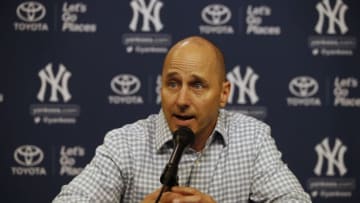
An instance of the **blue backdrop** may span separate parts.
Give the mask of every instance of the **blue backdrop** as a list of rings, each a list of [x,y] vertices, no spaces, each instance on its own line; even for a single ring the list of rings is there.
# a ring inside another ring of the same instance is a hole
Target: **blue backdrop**
[[[342,0],[287,1],[283,0],[231,0],[225,1],[203,0],[191,1],[147,0],[112,0],[106,1],[84,0],[60,0],[36,1],[2,0],[0,8],[0,65],[0,155],[0,172],[1,202],[48,202],[60,191],[60,187],[76,176],[90,160],[107,131],[159,111],[159,81],[163,58],[171,45],[182,38],[192,35],[199,35],[211,40],[222,49],[226,58],[227,78],[233,85],[227,108],[259,118],[272,126],[272,133],[286,161],[315,202],[359,202],[360,140],[360,60],[357,42],[360,36],[359,12],[360,8],[358,1]]]

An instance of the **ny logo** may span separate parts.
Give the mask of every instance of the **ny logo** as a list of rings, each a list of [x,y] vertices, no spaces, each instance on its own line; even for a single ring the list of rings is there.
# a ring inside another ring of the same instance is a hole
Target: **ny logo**
[[[339,28],[342,34],[345,34],[348,30],[348,28],[345,23],[345,13],[349,7],[345,4],[344,4],[342,0],[336,0],[336,3],[333,9],[332,9],[330,5],[329,0],[322,0],[322,2],[320,2],[316,5],[316,9],[317,9],[319,15],[317,23],[315,27],[315,31],[319,34],[321,34],[323,30],[324,20],[324,16],[328,17],[328,25],[327,34],[336,34],[335,27],[336,24]]]
[[[133,10],[133,16],[131,21],[129,25],[130,30],[135,31],[137,30],[137,26],[139,18],[139,14],[142,14],[143,18],[143,23],[141,29],[141,31],[145,32],[149,32],[150,30],[150,21],[154,26],[156,31],[158,32],[163,29],[163,25],[160,20],[160,9],[162,8],[163,4],[163,3],[157,0],[150,0],[150,2],[148,6],[146,6],[146,4],[144,0],[132,0],[130,4],[130,5]]]
[[[335,165],[337,167],[339,171],[341,176],[345,175],[347,171],[346,167],[344,163],[344,155],[347,149],[338,138],[336,138],[335,143],[335,144],[332,150],[330,150],[329,141],[328,137],[326,137],[320,144],[315,145],[315,150],[317,153],[318,158],[317,163],[314,169],[314,173],[319,176],[320,174],[321,176],[321,170],[323,166],[324,158],[326,158],[328,162],[327,167],[326,175],[329,176],[334,176],[335,174],[334,169]]]
[[[37,99],[43,102],[45,96],[47,84],[51,85],[51,89],[50,102],[58,102],[58,91],[62,96],[64,101],[66,102],[70,100],[71,96],[68,89],[68,81],[71,76],[70,72],[66,70],[65,66],[61,64],[59,65],[59,69],[57,74],[55,77],[54,75],[51,62],[45,67],[46,68],[41,70],[38,74],[41,80],[41,86],[39,91],[37,95]]]
[[[252,67],[247,67],[246,72],[244,77],[243,78],[240,72],[240,66],[236,66],[233,70],[232,72],[227,73],[227,78],[228,80],[231,84],[230,94],[229,96],[228,103],[232,103],[233,101],[234,94],[235,90],[235,86],[237,86],[239,90],[237,103],[240,104],[246,104],[246,101],[245,96],[246,94],[249,98],[251,103],[253,104],[257,103],[259,99],[256,93],[255,86],[256,82],[259,77],[251,68]]]

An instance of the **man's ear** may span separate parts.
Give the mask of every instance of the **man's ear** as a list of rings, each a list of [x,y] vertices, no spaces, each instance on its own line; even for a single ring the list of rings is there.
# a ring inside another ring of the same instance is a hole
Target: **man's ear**
[[[228,99],[230,92],[231,85],[229,81],[225,81],[224,83],[223,81],[222,88],[220,98],[220,106],[221,108],[225,107],[228,101]]]

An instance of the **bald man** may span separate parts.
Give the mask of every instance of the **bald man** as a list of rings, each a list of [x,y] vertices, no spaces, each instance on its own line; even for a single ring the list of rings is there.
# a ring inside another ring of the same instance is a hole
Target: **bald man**
[[[163,64],[161,93],[162,103],[160,112],[147,118],[111,131],[106,136],[103,144],[97,148],[95,156],[82,172],[67,185],[63,187],[59,195],[55,198],[54,202],[133,202],[154,203],[159,196],[161,185],[159,178],[173,150],[172,133],[180,127],[189,127],[195,133],[195,140],[190,147],[185,149],[179,165],[178,174],[178,186],[173,187],[162,194],[160,202],[165,203],[170,202],[205,203],[264,202],[311,202],[309,197],[304,191],[296,178],[281,160],[281,154],[277,149],[275,143],[270,134],[270,127],[254,118],[224,110],[230,91],[230,84],[225,78],[225,68],[223,54],[214,44],[201,37],[194,36],[182,40],[174,45],[167,54]]]

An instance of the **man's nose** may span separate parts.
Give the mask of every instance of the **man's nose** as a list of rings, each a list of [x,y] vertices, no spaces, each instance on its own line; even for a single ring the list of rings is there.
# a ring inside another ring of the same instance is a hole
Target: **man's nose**
[[[190,99],[189,90],[186,86],[182,86],[178,93],[178,94],[176,102],[178,106],[182,107],[186,107],[190,105]]]

